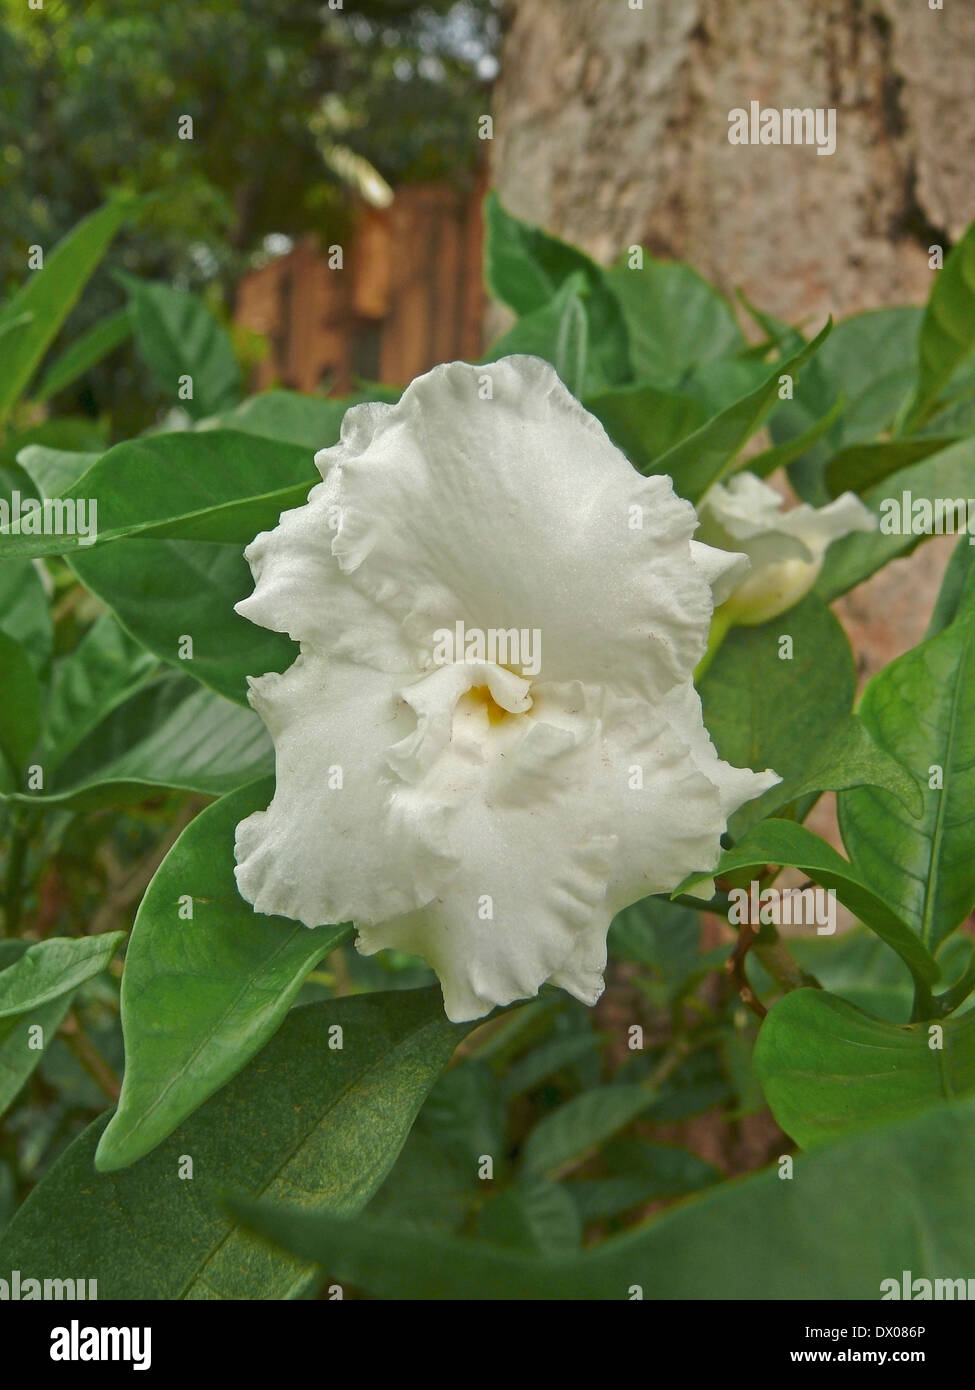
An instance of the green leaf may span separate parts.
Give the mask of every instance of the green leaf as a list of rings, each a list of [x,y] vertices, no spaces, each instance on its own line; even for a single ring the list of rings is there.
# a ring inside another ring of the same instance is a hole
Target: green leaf
[[[591,1149],[595,1148],[651,1106],[656,1098],[655,1092],[640,1083],[598,1086],[575,1097],[541,1119],[526,1141],[523,1152],[523,1167],[528,1174],[550,1172]]]
[[[503,1079],[503,1094],[507,1100],[531,1090],[541,1082],[583,1060],[591,1058],[597,1051],[600,1040],[596,1035],[588,1031],[563,1034],[547,1040],[528,1052],[508,1069]]]
[[[764,873],[768,865],[797,868],[816,883],[834,890],[838,899],[900,955],[916,979],[930,983],[938,978],[939,969],[926,944],[922,943],[896,910],[896,899],[887,898],[887,885],[870,884],[858,871],[859,865],[850,864],[826,842],[803,826],[785,820],[769,819],[752,828],[735,847],[723,853],[713,876],[724,877],[744,871]]]
[[[577,1249],[581,1241],[582,1226],[578,1210],[568,1190],[558,1184],[537,1176],[527,1176],[516,1184],[489,1197],[479,1214],[477,1232],[479,1238],[494,1245],[544,1254]]]
[[[718,481],[732,468],[740,450],[778,402],[781,376],[790,376],[795,384],[803,367],[824,343],[833,326],[830,319],[819,334],[790,359],[771,368],[765,383],[726,409],[657,459],[655,465],[656,472],[670,475],[677,491],[692,502],[697,502],[712,484]]]
[[[627,330],[620,306],[606,279],[606,272],[583,252],[508,214],[492,191],[485,201],[485,276],[489,291],[523,317],[545,307],[573,275],[577,286],[584,280],[587,291],[584,302],[588,344],[588,390],[628,380],[630,373]],[[534,352],[538,349],[508,346],[507,352]]]
[[[809,595],[790,611],[760,626],[734,628],[728,633],[699,684],[705,723],[721,757],[735,765],[760,770],[769,766],[783,778],[788,788],[799,785],[809,769],[810,750],[822,748],[839,722],[847,719],[853,703],[856,681],[853,653],[839,621],[815,596]],[[766,814],[766,807],[782,795],[777,786],[756,801],[748,803],[732,816],[729,829],[736,837]],[[792,659],[781,660],[779,639],[784,633],[792,637]]]
[[[84,219],[46,256],[43,269],[36,270],[0,311],[0,331],[15,318],[31,316],[16,333],[6,335],[3,347],[3,374],[0,383],[0,422],[7,415],[24,390],[45,352],[55,337],[120,227],[129,217],[136,203],[131,198],[117,197]]]
[[[975,438],[966,438],[896,472],[867,490],[862,500],[874,510],[879,511],[885,499],[893,499],[901,506],[905,491],[914,499],[925,499],[933,503],[936,499],[969,498],[975,463]],[[879,531],[859,533],[841,538],[830,545],[823,567],[815,586],[815,592],[829,602],[862,582],[889,561],[912,550],[926,538],[924,534]],[[887,525],[886,514],[882,514],[881,529]]]
[[[60,1025],[70,1009],[75,994],[70,991],[32,1010],[0,1020],[0,1116],[9,1108],[30,1076],[42,1060]],[[4,975],[0,971],[0,982]]]
[[[229,1188],[338,1215],[355,1215],[382,1182],[400,1150],[427,1091],[468,1029],[445,1020],[439,988],[345,998],[293,1009],[269,1045],[153,1153],[122,1173],[99,1174],[92,1163],[105,1116],[84,1132],[50,1168],[0,1238],[0,1267],[82,1271],[97,1282],[101,1299],[282,1299],[300,1295],[314,1276],[305,1263],[282,1257],[243,1232],[222,1206],[221,1195]],[[179,1176],[185,1155],[193,1159],[193,1180]],[[342,1049],[330,1045],[336,1026],[342,1029]],[[79,1191],[84,1194],[84,1219],[76,1218]]]
[[[806,371],[793,400],[779,405],[770,418],[770,431],[776,445],[802,432],[842,394],[844,398],[844,410],[827,437],[789,467],[790,480],[802,499],[820,507],[831,500],[822,475],[831,455],[845,446],[874,439],[891,425],[899,407],[913,386],[916,371],[915,346],[921,310],[911,305],[859,313],[837,323],[828,341]]]
[[[886,790],[864,787],[841,792],[838,797],[839,820],[845,846],[864,881],[881,891],[932,952],[964,920],[975,901],[975,618],[970,613],[884,668],[865,688],[858,712],[877,742],[911,769],[924,788],[924,807],[920,819],[911,818]],[[932,788],[933,768],[941,768],[943,788]]]
[[[72,488],[103,456],[104,451],[83,451],[58,447],[45,443],[30,443],[18,453],[17,460],[27,473],[42,498],[58,497]]]
[[[307,450],[316,451],[334,444],[339,438],[342,420],[348,408],[361,398],[331,399],[284,390],[272,390],[248,398],[232,409],[202,422],[197,428],[202,431],[215,428],[270,438],[302,446]]]
[[[491,191],[485,201],[485,279],[490,292],[520,315],[525,315],[545,305],[568,277],[580,271],[589,277],[593,264],[583,252],[528,223],[516,219],[504,209],[495,192]]]
[[[913,818],[921,817],[924,802],[920,784],[897,759],[879,745],[858,715],[850,714],[832,727],[823,746],[812,751],[803,769],[770,791],[762,801],[764,815],[774,815],[782,806],[815,792],[844,790],[852,787],[867,786],[883,788],[897,798]]]
[[[925,310],[917,343],[918,367],[917,385],[905,416],[904,427],[907,432],[917,428],[931,412],[956,369],[975,350],[975,223],[972,223],[951,251],[936,279]]]
[[[971,1174],[975,1159],[975,1102],[965,1101],[798,1156],[792,1181],[781,1180],[777,1167],[715,1187],[632,1230],[579,1253],[542,1256],[409,1229],[366,1216],[351,1221],[250,1200],[235,1200],[231,1205],[254,1229],[328,1269],[330,1277],[384,1299],[628,1300],[640,1293],[644,1300],[750,1299],[758,1302],[796,1299],[877,1300],[884,1280],[900,1282],[903,1269],[928,1279],[969,1278],[975,1231],[975,1202]]]
[[[801,989],[788,993],[775,1003],[761,1028],[752,1061],[778,1124],[803,1148],[882,1123],[906,1117],[944,1101],[968,1095],[975,1089],[975,1011],[941,1022],[941,1046],[933,1046],[928,1023],[899,1026],[869,1016],[854,1006],[821,990]]]
[[[297,654],[297,647],[285,636],[252,624],[234,611],[234,605],[253,591],[253,578],[239,546],[202,542],[134,538],[116,542],[108,547],[73,551],[69,563],[81,582],[111,608],[128,631],[158,657],[235,702],[247,706],[247,677],[287,669]],[[186,635],[193,639],[193,660],[179,659]]]
[[[567,388],[578,397],[588,390],[603,384],[600,377],[592,378],[590,374],[589,325],[584,305],[587,291],[585,277],[575,273],[562,284],[548,303],[523,317],[493,345],[485,360],[492,362],[510,355],[523,354],[541,357],[552,365]]]
[[[124,308],[103,318],[61,355],[45,374],[33,399],[44,402],[76,380],[127,340],[133,330],[128,308]]]
[[[219,796],[268,773],[273,766],[273,746],[261,720],[253,711],[245,710],[175,672],[166,672],[125,701],[57,765],[42,791],[21,793],[11,799],[22,803],[67,804],[79,809],[145,798],[150,788],[172,788]]]
[[[955,546],[944,574],[939,592],[925,636],[929,638],[944,630],[959,617],[975,612],[975,547],[972,547],[967,537],[961,537]]]
[[[4,633],[0,633],[0,752],[6,759],[13,775],[21,773],[26,766],[39,734],[41,721],[41,691],[36,674],[27,653],[20,644]]]
[[[679,389],[682,377],[689,367],[736,352],[745,342],[731,306],[698,272],[680,261],[664,262],[645,255],[641,268],[630,268],[624,259],[606,272],[606,279],[618,297],[629,333],[631,358],[635,379],[648,381],[665,390]]]
[[[239,896],[234,877],[234,835],[237,824],[255,811],[264,809],[273,793],[273,779],[266,779],[226,796],[195,819],[180,836],[155,875],[140,906],[129,943],[120,1001],[127,1062],[119,1106],[99,1144],[97,1165],[103,1172],[124,1167],[147,1153],[251,1059],[281,1024],[306,976],[319,960],[352,935],[350,927],[322,927],[311,930],[290,920],[258,914]]]
[[[233,405],[240,393],[241,373],[230,338],[199,297],[163,284],[142,281],[128,275],[119,275],[129,295],[132,329],[137,349],[168,397],[176,401],[182,377],[190,377],[192,384],[192,397],[186,400],[180,393],[178,403],[195,419],[214,414]]]
[[[831,496],[835,497],[846,491],[862,493],[896,472],[958,442],[954,437],[927,436],[922,438],[906,440],[902,439],[856,444],[840,450],[830,461],[825,471],[825,484]]]
[[[611,954],[659,970],[670,999],[678,997],[708,968],[708,960],[700,951],[700,915],[695,909],[672,902],[665,897],[649,897],[631,905],[616,915],[612,922],[608,939]]]
[[[93,730],[139,688],[157,668],[157,660],[125,632],[111,614],[103,614],[87,631],[73,652],[59,660],[53,670],[44,718],[44,765],[48,774]],[[5,571],[0,566],[0,580]]]
[[[25,1012],[0,1019],[0,1116],[7,1110],[42,1059],[72,1003],[74,991],[69,991]],[[23,940],[0,941],[0,972],[17,962],[32,944]]]
[[[767,478],[780,467],[786,467],[804,454],[831,430],[842,416],[845,402],[840,394],[832,407],[804,431],[749,458],[746,465],[748,471],[762,478]]]
[[[707,416],[705,409],[691,397],[673,392],[666,392],[646,383],[641,382],[590,395],[585,402],[586,407],[600,420],[614,444],[623,452],[638,471],[645,474],[654,471],[655,460],[705,423]]]
[[[283,670],[292,663],[298,649],[286,636],[258,627],[234,612],[234,605],[253,591],[253,577],[238,545],[151,539],[137,537],[114,542],[110,547],[73,551],[67,560],[82,583],[113,610],[125,628],[155,655],[239,704],[247,705],[247,676]],[[24,450],[23,461],[43,497],[53,496],[82,479],[97,457],[35,448]],[[186,636],[193,639],[193,660],[184,659]]]
[[[915,989],[910,972],[899,957],[879,938],[866,927],[859,925],[833,936],[794,937],[789,941],[790,949],[798,965],[821,984],[824,990],[839,996],[868,1013],[895,1023],[907,1022],[913,1009]],[[764,980],[764,970],[751,954],[748,959],[749,972],[763,998],[766,990],[774,985],[771,978]]]
[[[43,581],[31,561],[0,565],[0,631],[22,647],[36,672],[42,672],[50,660],[53,638],[53,626],[50,606]]]
[[[139,536],[225,542],[243,547],[261,530],[275,526],[282,510],[303,504],[317,477],[309,453],[304,447],[228,431],[203,431],[160,434],[118,444],[99,459],[60,497],[65,505],[93,499],[97,506],[97,538],[75,534],[31,535],[0,528],[3,558],[63,554],[128,537]],[[93,526],[90,500],[85,510]]]
[[[16,1017],[74,991],[79,985],[104,969],[126,935],[122,931],[88,937],[77,938],[57,937],[31,945],[15,963],[0,972],[0,1019]]]
[[[675,1147],[647,1143],[641,1140],[624,1137],[610,1141],[605,1147],[604,1158],[613,1176],[600,1179],[578,1179],[566,1184],[565,1189],[572,1197],[584,1222],[610,1218],[648,1201],[681,1196],[710,1186],[721,1179],[720,1171],[691,1152]]]

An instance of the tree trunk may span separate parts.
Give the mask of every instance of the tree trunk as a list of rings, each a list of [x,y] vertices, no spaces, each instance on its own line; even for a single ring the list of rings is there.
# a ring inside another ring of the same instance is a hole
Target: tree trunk
[[[635,242],[663,257],[687,260],[728,294],[739,285],[760,308],[817,327],[827,315],[926,299],[932,285],[927,248],[940,243],[946,252],[975,214],[970,150],[975,146],[975,109],[970,99],[975,47],[975,7],[963,0],[944,0],[940,11],[923,0],[779,0],[641,0],[572,0],[509,0],[495,108],[492,179],[508,209],[608,261]],[[839,606],[867,675],[921,639],[950,547],[935,541],[883,571]],[[729,112],[754,100],[763,107],[836,108],[836,153],[822,156],[811,146],[729,144]]]
[[[630,9],[628,0],[557,4],[549,0],[515,0],[510,4],[495,106],[494,182],[509,209],[607,260],[629,243],[642,243],[659,255],[687,260],[728,292],[739,284],[760,306],[789,319],[922,300],[930,290],[929,244],[951,245],[975,213],[970,151],[975,144],[975,110],[970,99],[975,49],[975,7],[963,0],[944,0],[944,10],[931,10],[926,0],[779,0],[643,0],[643,9]],[[730,145],[728,113],[756,99],[763,107],[836,108],[836,153],[822,157],[810,146]]]

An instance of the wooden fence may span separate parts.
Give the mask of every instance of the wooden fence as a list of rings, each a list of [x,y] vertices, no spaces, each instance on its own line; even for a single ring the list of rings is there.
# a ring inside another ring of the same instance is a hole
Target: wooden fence
[[[330,266],[328,250],[311,237],[300,241],[291,252],[244,277],[238,287],[235,317],[240,323],[267,336],[271,351],[256,369],[254,389],[278,385],[306,392],[348,393],[358,378],[402,385],[439,362],[456,359],[475,360],[481,355],[484,296],[482,281],[482,184],[467,196],[441,184],[403,187],[386,209],[361,208],[349,243],[342,248],[342,268]]]

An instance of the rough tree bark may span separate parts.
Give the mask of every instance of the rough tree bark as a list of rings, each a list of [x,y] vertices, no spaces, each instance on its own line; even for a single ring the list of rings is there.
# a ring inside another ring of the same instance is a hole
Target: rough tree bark
[[[931,9],[927,0],[779,0],[641,0],[533,0],[509,0],[495,110],[492,180],[509,209],[607,260],[628,244],[643,243],[658,255],[688,260],[729,294],[740,285],[754,302],[785,318],[812,322],[882,305],[924,301],[932,285],[927,248],[936,242],[947,250],[975,214],[971,151],[975,145],[975,107],[970,100],[975,64],[975,7],[967,0],[943,0],[943,9]],[[866,675],[920,640],[949,548],[934,541],[888,568],[841,605]],[[728,112],[755,99],[767,107],[836,107],[837,151],[821,157],[810,147],[730,145]]]
[[[630,242],[642,242],[659,255],[687,259],[728,291],[738,284],[783,318],[853,310],[925,298],[931,283],[926,248],[933,242],[949,245],[975,214],[971,151],[975,141],[975,108],[970,99],[975,68],[975,8],[966,0],[943,0],[944,10],[931,10],[927,0],[779,0],[643,0],[643,9],[630,9],[630,0],[510,0],[495,108],[494,179],[510,210],[586,247],[596,258],[609,258]],[[823,158],[808,146],[730,146],[727,113],[753,100],[770,107],[834,107],[837,111],[837,152]]]

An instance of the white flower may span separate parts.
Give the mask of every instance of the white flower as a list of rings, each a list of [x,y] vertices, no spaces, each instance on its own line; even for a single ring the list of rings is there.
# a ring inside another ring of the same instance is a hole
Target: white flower
[[[796,604],[809,592],[818,577],[829,543],[855,531],[869,531],[877,527],[877,517],[850,491],[820,509],[803,503],[784,512],[784,497],[753,474],[740,471],[725,484],[713,484],[699,504],[700,524],[696,539],[714,547],[747,554],[751,567],[745,579],[715,589],[715,600],[721,605],[725,624],[761,624]]]
[[[641,478],[544,361],[514,356],[485,367],[449,363],[414,381],[397,405],[366,404],[347,411],[340,443],[315,456],[325,481],[246,550],[257,587],[237,608],[249,619],[301,641],[301,653],[289,671],[251,680],[251,698],[275,742],[277,783],[272,804],[237,827],[236,853],[239,891],[257,910],[314,925],[354,920],[361,953],[395,948],[424,957],[439,975],[450,1019],[471,1020],[553,982],[591,1005],[602,991],[608,924],[622,907],[714,867],[728,816],[779,779],[720,762],[705,729],[690,675],[704,650],[713,606],[711,585],[745,563],[692,541],[697,516],[664,477]]]

